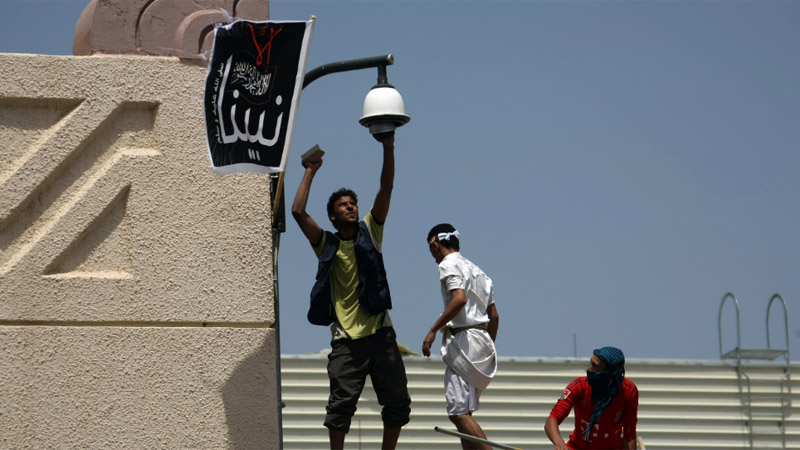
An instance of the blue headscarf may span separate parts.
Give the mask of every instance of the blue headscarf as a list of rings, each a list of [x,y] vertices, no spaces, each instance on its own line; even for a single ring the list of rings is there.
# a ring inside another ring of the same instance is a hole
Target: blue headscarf
[[[595,405],[593,411],[589,424],[584,433],[587,444],[590,440],[590,434],[594,425],[601,416],[606,408],[614,399],[621,389],[625,371],[624,366],[625,361],[623,352],[619,349],[614,347],[604,347],[596,350],[592,353],[606,363],[605,369],[597,372],[589,372],[587,369],[587,379],[592,389],[592,397],[595,401]]]

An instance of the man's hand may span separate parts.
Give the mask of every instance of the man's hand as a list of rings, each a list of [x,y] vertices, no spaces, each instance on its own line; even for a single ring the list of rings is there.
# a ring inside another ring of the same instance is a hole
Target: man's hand
[[[324,161],[320,158],[319,160],[313,162],[307,161],[302,161],[302,166],[307,169],[311,169],[315,173],[321,166],[323,162]]]
[[[424,340],[423,341],[422,352],[424,356],[428,357],[432,356],[431,355],[430,349],[435,339],[436,335],[434,331],[429,331]]]

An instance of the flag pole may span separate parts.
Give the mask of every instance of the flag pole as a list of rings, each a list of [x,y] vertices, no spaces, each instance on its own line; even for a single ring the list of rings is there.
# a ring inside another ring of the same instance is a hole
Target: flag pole
[[[493,447],[508,450],[521,450],[521,449],[494,442],[484,439],[473,436],[455,431],[443,429],[436,426],[434,430],[441,433],[447,434],[461,438],[484,444],[489,445]]]

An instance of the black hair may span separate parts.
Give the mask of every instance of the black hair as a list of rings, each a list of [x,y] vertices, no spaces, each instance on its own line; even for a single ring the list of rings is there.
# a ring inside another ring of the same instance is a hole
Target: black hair
[[[343,187],[332,193],[329,198],[327,205],[327,210],[329,218],[334,215],[334,205],[336,201],[340,198],[347,196],[351,197],[356,204],[358,204],[357,196],[355,192],[349,189]]]
[[[430,242],[432,237],[436,236],[440,233],[450,233],[456,231],[455,227],[448,223],[443,223],[435,226],[430,230],[428,234],[427,241]],[[458,250],[460,246],[459,238],[454,235],[450,235],[447,239],[443,240],[436,239],[443,247],[454,250]]]

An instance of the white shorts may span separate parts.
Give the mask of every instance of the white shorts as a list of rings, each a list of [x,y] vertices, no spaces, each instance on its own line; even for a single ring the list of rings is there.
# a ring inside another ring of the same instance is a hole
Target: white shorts
[[[469,384],[452,369],[447,366],[445,374],[444,382],[446,402],[446,408],[448,415],[465,415],[470,413],[479,409],[479,397],[481,392]]]

